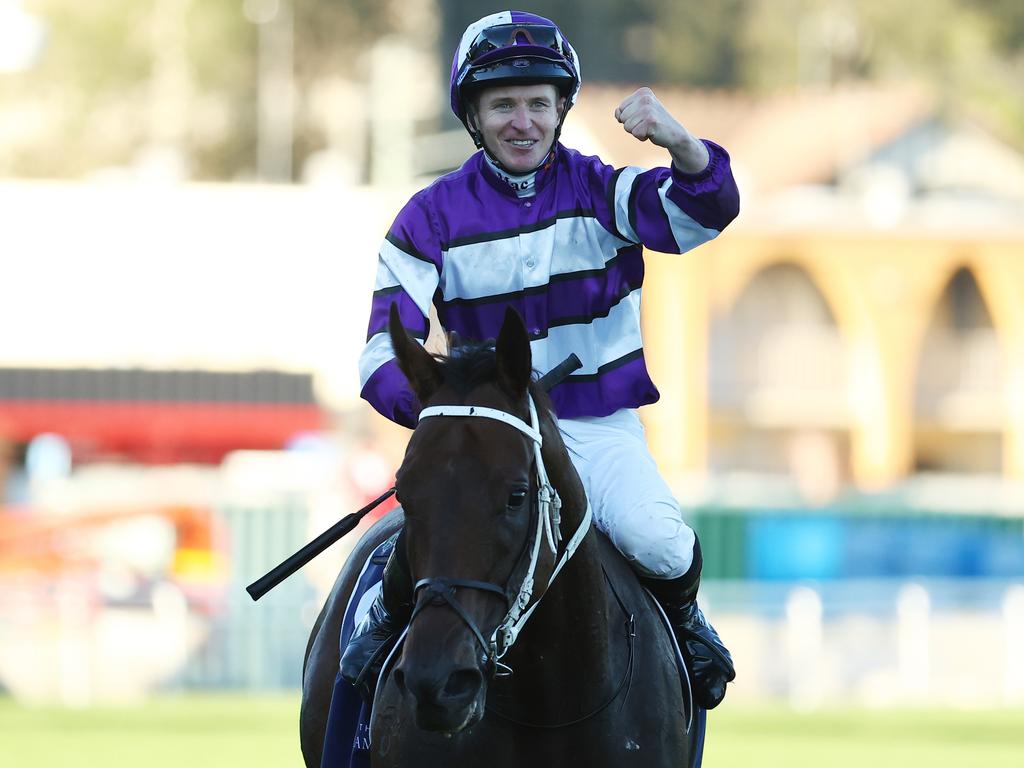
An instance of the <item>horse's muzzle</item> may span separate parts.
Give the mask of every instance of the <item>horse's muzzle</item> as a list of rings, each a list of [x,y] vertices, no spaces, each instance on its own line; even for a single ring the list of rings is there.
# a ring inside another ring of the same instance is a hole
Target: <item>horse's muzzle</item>
[[[486,691],[483,674],[476,668],[464,668],[452,670],[424,669],[405,669],[402,663],[394,671],[395,682],[402,692],[412,696],[416,703],[415,710],[416,726],[422,730],[445,733],[457,733],[475,724],[483,716]]]

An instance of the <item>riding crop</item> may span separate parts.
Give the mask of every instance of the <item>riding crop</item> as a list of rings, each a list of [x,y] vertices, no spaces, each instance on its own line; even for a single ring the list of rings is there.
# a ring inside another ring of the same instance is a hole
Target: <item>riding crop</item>
[[[287,558],[264,575],[245,588],[255,602],[272,589],[354,529],[365,516],[395,493],[397,488],[393,487],[359,510],[346,516]],[[549,391],[583,365],[575,353],[571,355],[541,377],[537,382],[545,391]]]

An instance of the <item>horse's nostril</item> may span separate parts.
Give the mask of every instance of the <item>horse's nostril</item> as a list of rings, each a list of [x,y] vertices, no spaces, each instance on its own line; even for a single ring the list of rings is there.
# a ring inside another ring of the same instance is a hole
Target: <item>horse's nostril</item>
[[[476,694],[482,683],[482,676],[478,670],[470,669],[464,669],[452,673],[448,678],[444,687],[443,696],[450,698],[457,698],[470,697]]]

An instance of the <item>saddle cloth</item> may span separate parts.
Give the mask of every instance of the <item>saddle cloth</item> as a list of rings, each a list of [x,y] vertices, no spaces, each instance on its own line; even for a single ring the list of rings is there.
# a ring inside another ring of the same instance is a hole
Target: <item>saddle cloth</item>
[[[342,679],[339,672],[336,676],[326,730],[321,768],[370,768],[370,725],[371,709],[352,685]],[[368,610],[371,603],[379,592],[383,571],[394,545],[397,534],[379,545],[370,555],[363,567],[345,612],[340,633],[340,651],[344,651],[355,626]],[[693,723],[696,733],[689,768],[701,768],[706,722],[706,711],[695,706]]]

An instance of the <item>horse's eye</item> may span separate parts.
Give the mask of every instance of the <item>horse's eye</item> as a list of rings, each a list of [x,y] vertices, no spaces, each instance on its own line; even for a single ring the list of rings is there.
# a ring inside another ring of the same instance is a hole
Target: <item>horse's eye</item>
[[[515,489],[510,494],[508,500],[508,505],[509,509],[515,509],[521,507],[527,499],[527,489]]]

